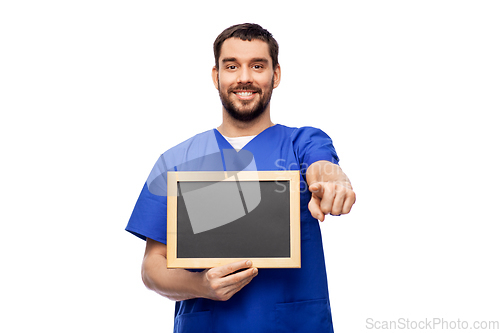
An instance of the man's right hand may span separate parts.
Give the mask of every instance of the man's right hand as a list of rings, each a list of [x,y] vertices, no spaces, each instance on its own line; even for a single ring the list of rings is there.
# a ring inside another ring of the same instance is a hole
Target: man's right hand
[[[203,276],[203,286],[206,294],[205,297],[213,300],[222,301],[228,300],[250,282],[258,273],[258,269],[253,267],[252,266],[252,262],[248,260],[241,261],[209,269],[202,272]]]

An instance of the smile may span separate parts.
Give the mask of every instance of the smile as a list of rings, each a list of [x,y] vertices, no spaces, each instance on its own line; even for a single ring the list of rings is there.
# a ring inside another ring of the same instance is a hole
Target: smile
[[[241,91],[239,92],[235,92],[237,95],[247,97],[245,96],[250,96],[255,93],[251,91]]]
[[[255,91],[234,91],[234,93],[239,99],[248,100],[253,98],[256,93]]]

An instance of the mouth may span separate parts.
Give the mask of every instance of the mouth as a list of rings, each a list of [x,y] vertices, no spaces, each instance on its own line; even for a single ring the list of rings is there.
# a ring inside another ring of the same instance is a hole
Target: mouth
[[[238,99],[245,100],[249,100],[253,99],[257,92],[255,91],[244,90],[240,90],[238,91],[233,91],[233,92],[237,97]]]

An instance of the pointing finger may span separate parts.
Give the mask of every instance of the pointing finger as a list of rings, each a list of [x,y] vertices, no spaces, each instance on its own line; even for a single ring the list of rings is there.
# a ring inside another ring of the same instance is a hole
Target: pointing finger
[[[309,190],[310,192],[321,196],[323,191],[323,187],[321,183],[314,183],[309,186]]]
[[[308,205],[309,210],[312,216],[317,219],[321,221],[325,220],[324,219],[324,215],[321,210],[320,207],[320,205],[321,199],[316,196],[313,194]]]

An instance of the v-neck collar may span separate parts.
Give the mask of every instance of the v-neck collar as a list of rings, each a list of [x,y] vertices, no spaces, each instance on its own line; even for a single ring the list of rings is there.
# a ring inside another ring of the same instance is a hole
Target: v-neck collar
[[[219,142],[219,146],[222,143],[223,146],[226,146],[230,148],[222,147],[220,148],[225,149],[234,149],[234,148],[219,131],[217,128],[214,128],[214,132],[215,132]],[[275,124],[275,125],[268,127],[258,134],[242,147],[241,150],[243,150],[248,146],[258,139],[264,133],[278,126],[279,126],[279,124]]]

